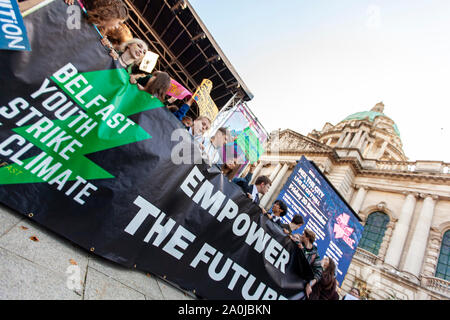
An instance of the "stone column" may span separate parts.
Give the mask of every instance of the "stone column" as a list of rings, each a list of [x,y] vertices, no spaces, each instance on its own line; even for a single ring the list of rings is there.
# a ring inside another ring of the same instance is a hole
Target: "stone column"
[[[350,141],[352,134],[351,132],[347,132],[346,135],[346,136],[343,142],[341,147],[344,148],[346,148],[348,145]]]
[[[268,203],[271,197],[275,191],[279,186],[284,176],[288,170],[290,165],[286,162],[278,173],[273,181],[268,193],[265,194],[261,199],[260,206],[265,207]]]
[[[373,144],[375,143],[371,142],[368,141],[366,146],[364,148],[363,155],[364,157],[368,156],[371,151],[372,147],[373,149]]]
[[[386,141],[384,141],[382,146],[378,153],[376,158],[378,159],[382,157],[385,151],[388,144],[388,142]]]
[[[256,168],[255,169],[253,173],[252,178],[250,182],[250,184],[253,184],[259,174],[265,163],[262,162],[264,161],[260,161]]]
[[[273,180],[274,179],[281,168],[281,163],[278,163],[274,170],[272,172],[269,178],[272,182]]]
[[[415,193],[409,193],[405,192],[406,198],[404,201],[398,221],[395,226],[391,240],[388,249],[386,253],[385,263],[397,268],[399,264],[405,243],[409,230],[416,203],[416,197],[419,195]]]
[[[438,196],[426,195],[420,195],[426,199],[424,199],[423,206],[419,216],[405,261],[403,270],[415,276],[419,277],[422,267],[423,262],[432,220],[434,213],[435,204]]]
[[[362,131],[358,131],[355,135],[351,142],[350,147],[356,147],[358,145],[361,138]]]
[[[365,197],[367,193],[368,187],[364,186],[355,185],[355,189],[356,187],[358,190],[356,195],[351,205],[355,212],[358,213],[361,208],[364,201]]]
[[[345,137],[345,133],[344,132],[340,135],[339,139],[336,144],[335,147],[340,147],[342,142],[343,142],[343,141]]]
[[[364,133],[361,138],[357,146],[355,147],[361,150],[361,154],[363,150],[362,148],[366,141],[368,134],[365,130]]]

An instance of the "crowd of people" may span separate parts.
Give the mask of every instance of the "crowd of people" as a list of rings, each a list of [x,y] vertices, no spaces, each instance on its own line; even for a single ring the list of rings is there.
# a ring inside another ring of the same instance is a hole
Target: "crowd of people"
[[[260,205],[260,197],[265,195],[270,189],[272,182],[267,176],[261,175],[257,177],[254,184],[250,184],[255,166],[251,165],[247,175],[243,178],[235,178],[240,163],[237,156],[223,157],[223,146],[235,140],[227,128],[222,127],[210,138],[205,138],[205,133],[211,128],[211,120],[205,116],[192,117],[187,115],[192,106],[197,104],[193,96],[188,96],[181,101],[167,95],[171,82],[169,74],[163,71],[153,71],[150,75],[138,69],[146,53],[149,49],[147,43],[140,39],[134,38],[132,33],[125,23],[129,16],[128,9],[125,3],[120,0],[64,0],[65,4],[72,5],[76,2],[85,10],[85,19],[94,25],[100,35],[100,41],[109,51],[110,56],[126,69],[130,77],[130,83],[160,100],[184,126],[192,136],[195,144],[199,147],[203,158],[210,166],[215,165],[220,166],[222,174],[228,179],[240,187],[243,191],[256,205]],[[304,292],[300,294],[299,298],[315,300],[335,300],[339,299],[337,291],[338,284],[336,278],[336,265],[333,259],[329,257],[320,257],[317,248],[314,244],[316,236],[313,231],[305,228],[302,234],[295,233],[304,223],[302,215],[295,215],[289,223],[283,223],[282,219],[287,213],[287,205],[281,200],[276,200],[269,213],[261,206],[262,214],[267,215],[268,219],[293,241],[303,252],[313,272],[314,278],[306,284]],[[22,12],[38,4],[44,0],[27,0],[18,2]],[[359,290],[355,288],[343,299],[359,299]]]
[[[273,204],[269,213],[261,206],[262,214],[266,214],[270,221],[279,227],[303,252],[312,270],[314,278],[306,284],[305,291],[300,293],[295,297],[299,299],[320,300],[339,300],[338,287],[338,283],[336,279],[336,263],[332,258],[326,256],[322,258],[319,256],[317,246],[314,245],[316,235],[312,230],[305,228],[302,234],[293,232],[303,227],[304,221],[302,215],[298,214],[294,215],[289,223],[283,223],[282,219],[287,213],[287,205],[282,200],[278,199]],[[243,178],[234,178],[232,181],[241,187],[243,191],[255,204],[259,205],[260,201],[260,194],[265,195],[269,190],[271,186],[271,181],[267,176],[263,175],[258,176],[253,185],[249,183],[253,177],[253,171],[255,167],[252,165],[247,175]],[[355,299],[359,299],[359,290],[357,298],[354,292],[359,289],[354,288],[350,295]]]

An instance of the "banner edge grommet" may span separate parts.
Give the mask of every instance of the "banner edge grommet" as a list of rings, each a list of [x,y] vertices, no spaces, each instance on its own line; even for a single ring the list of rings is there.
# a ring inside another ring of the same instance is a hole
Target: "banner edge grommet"
[[[33,213],[29,213],[28,215],[30,218],[34,216],[34,214]]]
[[[94,252],[95,250],[94,246],[93,248],[92,246],[90,249],[91,252]]]

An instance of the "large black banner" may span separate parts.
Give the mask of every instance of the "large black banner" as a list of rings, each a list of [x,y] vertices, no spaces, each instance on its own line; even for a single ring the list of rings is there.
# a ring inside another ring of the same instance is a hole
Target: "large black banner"
[[[0,202],[98,255],[123,265],[159,275],[187,290],[196,292],[198,296],[210,299],[289,299],[303,290],[304,284],[312,275],[303,255],[296,245],[245,196],[239,187],[227,181],[216,167],[209,168],[200,157],[190,135],[179,121],[155,98],[130,84],[126,71],[113,61],[99,41],[99,37],[92,26],[83,21],[78,29],[68,27],[67,7],[62,0],[57,0],[25,17],[24,21],[32,48],[31,52],[0,51]]]

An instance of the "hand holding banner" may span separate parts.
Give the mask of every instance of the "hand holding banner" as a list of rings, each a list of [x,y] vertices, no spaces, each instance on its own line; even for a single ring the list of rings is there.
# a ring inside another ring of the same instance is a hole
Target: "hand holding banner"
[[[171,79],[170,89],[167,91],[167,95],[168,95],[177,99],[181,100],[190,95],[191,97],[192,95],[192,93],[185,88],[175,80],[173,79]]]

